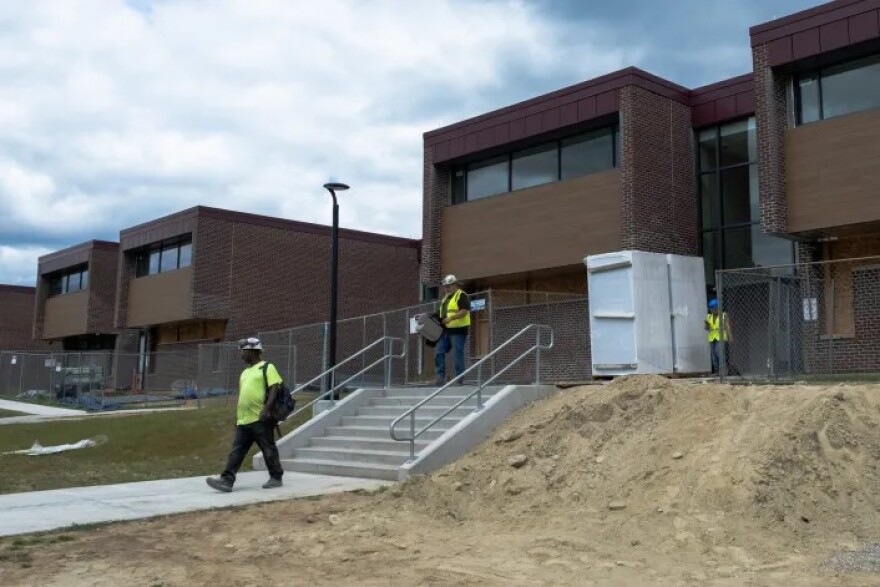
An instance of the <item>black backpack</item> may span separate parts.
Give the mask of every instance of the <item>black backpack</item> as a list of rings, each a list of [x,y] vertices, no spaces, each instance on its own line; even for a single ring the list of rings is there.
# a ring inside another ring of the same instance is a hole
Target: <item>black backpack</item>
[[[291,390],[286,383],[282,381],[276,394],[273,405],[269,406],[267,410],[270,419],[275,423],[276,429],[280,435],[280,429],[278,424],[286,420],[295,410],[296,402],[291,394]],[[264,403],[268,400],[268,392],[269,388],[268,381],[267,370],[270,363],[265,362],[261,369],[263,374],[265,394]]]

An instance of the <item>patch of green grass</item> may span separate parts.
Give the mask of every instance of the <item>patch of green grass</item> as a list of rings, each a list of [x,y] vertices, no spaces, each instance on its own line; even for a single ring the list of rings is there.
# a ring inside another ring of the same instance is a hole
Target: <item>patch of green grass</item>
[[[0,426],[0,453],[30,447],[36,439],[44,446],[71,443],[101,435],[108,437],[107,443],[95,447],[43,456],[0,455],[0,469],[3,473],[0,494],[72,487],[205,475],[221,472],[231,445],[235,422],[235,403],[230,401],[196,410],[174,411],[77,419],[69,421],[57,420],[32,424],[19,424]],[[310,418],[310,409],[281,426],[285,434]],[[251,462],[247,457],[243,469],[250,470]],[[250,455],[259,451],[255,445]]]
[[[26,413],[10,410],[0,409],[0,418],[3,418],[19,416],[23,416],[27,415]]]

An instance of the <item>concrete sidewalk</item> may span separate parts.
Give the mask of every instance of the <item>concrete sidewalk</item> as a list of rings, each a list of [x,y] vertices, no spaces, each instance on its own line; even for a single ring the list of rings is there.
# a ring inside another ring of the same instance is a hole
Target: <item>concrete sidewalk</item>
[[[75,488],[0,495],[0,537],[58,529],[73,525],[139,519],[163,515],[258,503],[363,489],[374,489],[390,484],[386,481],[285,472],[283,487],[269,490],[260,488],[267,478],[266,472],[248,472],[239,474],[233,493],[217,492],[206,485],[204,477],[199,477]]]
[[[61,408],[36,404],[25,402],[20,402],[0,399],[0,409],[14,411],[37,416],[79,416],[87,414],[87,412],[80,410]]]

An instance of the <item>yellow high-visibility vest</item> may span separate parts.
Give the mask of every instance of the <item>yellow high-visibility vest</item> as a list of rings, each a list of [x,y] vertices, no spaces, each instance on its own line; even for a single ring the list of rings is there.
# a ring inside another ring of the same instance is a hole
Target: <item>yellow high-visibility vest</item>
[[[455,314],[459,311],[459,300],[464,290],[460,289],[450,296],[445,296],[441,303],[441,310],[440,314],[442,319]],[[446,326],[448,328],[457,328],[466,327],[471,325],[471,316],[469,310],[463,317],[449,322]]]
[[[726,313],[720,316],[709,313],[706,318],[706,320],[709,326],[708,337],[707,335],[708,342],[723,341],[728,341],[727,321],[727,317]],[[722,332],[722,322],[725,324]]]

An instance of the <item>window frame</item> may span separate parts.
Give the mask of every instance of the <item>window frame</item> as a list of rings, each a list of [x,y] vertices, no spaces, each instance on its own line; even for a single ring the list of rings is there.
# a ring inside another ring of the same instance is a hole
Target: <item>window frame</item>
[[[78,293],[84,291],[88,291],[90,284],[89,263],[83,263],[78,265],[64,269],[47,276],[47,297],[54,297]],[[76,289],[71,289],[70,285],[71,281],[75,276],[77,284]],[[83,284],[83,276],[87,275],[85,286]]]
[[[134,252],[135,260],[135,278],[145,277],[167,273],[192,267],[193,243],[192,233],[152,243],[141,248]],[[190,251],[189,264],[181,267],[181,249],[187,245],[191,247]],[[163,261],[166,256],[165,252],[169,253],[174,250],[174,266],[165,270]],[[154,254],[158,254],[157,267],[156,272],[151,272],[151,260]]]
[[[762,226],[760,217],[751,219],[747,222],[725,222],[724,205],[723,172],[739,168],[747,168],[750,173],[757,170],[758,161],[757,152],[754,160],[721,166],[721,129],[725,126],[743,122],[755,117],[751,116],[704,128],[694,129],[696,154],[695,158],[698,216],[700,223],[700,255],[705,257],[705,239],[711,237],[715,248],[712,261],[713,273],[706,276],[707,285],[715,286],[715,271],[727,269],[729,265],[726,258],[727,244],[726,232]],[[702,184],[704,176],[711,176],[717,214],[717,225],[706,229],[703,222],[703,193]],[[709,130],[713,130],[715,145],[713,166],[706,171],[702,167],[700,148],[700,135]],[[751,217],[751,181],[749,181],[749,213]],[[794,244],[791,242],[792,262],[794,259]],[[751,261],[754,267],[754,256]]]
[[[795,120],[797,126],[816,123],[846,115],[864,111],[880,109],[880,105],[868,109],[855,111],[826,118],[825,111],[824,81],[829,70],[839,70],[834,73],[841,73],[847,71],[853,71],[864,68],[866,65],[854,66],[855,64],[873,60],[872,66],[880,66],[880,52],[869,55],[863,56],[818,68],[795,75],[792,80],[794,96]],[[803,102],[800,81],[809,77],[815,77],[818,89],[818,119],[810,122],[803,122]]]
[[[448,204],[453,206],[500,196],[514,192],[552,184],[615,169],[619,167],[622,156],[619,152],[620,140],[620,126],[618,122],[613,124],[607,125],[565,136],[549,141],[540,142],[493,156],[479,159],[465,163],[450,166],[448,170]],[[611,159],[612,164],[610,168],[562,179],[562,143],[577,137],[605,131],[610,135]],[[523,188],[513,189],[513,161],[516,154],[539,148],[547,145],[552,145],[556,152],[556,178],[552,181]],[[472,165],[478,165],[489,160],[506,158],[507,172],[507,190],[474,199],[468,198],[469,186],[468,176]],[[456,192],[456,175],[460,171],[463,175],[461,182],[461,195]]]

